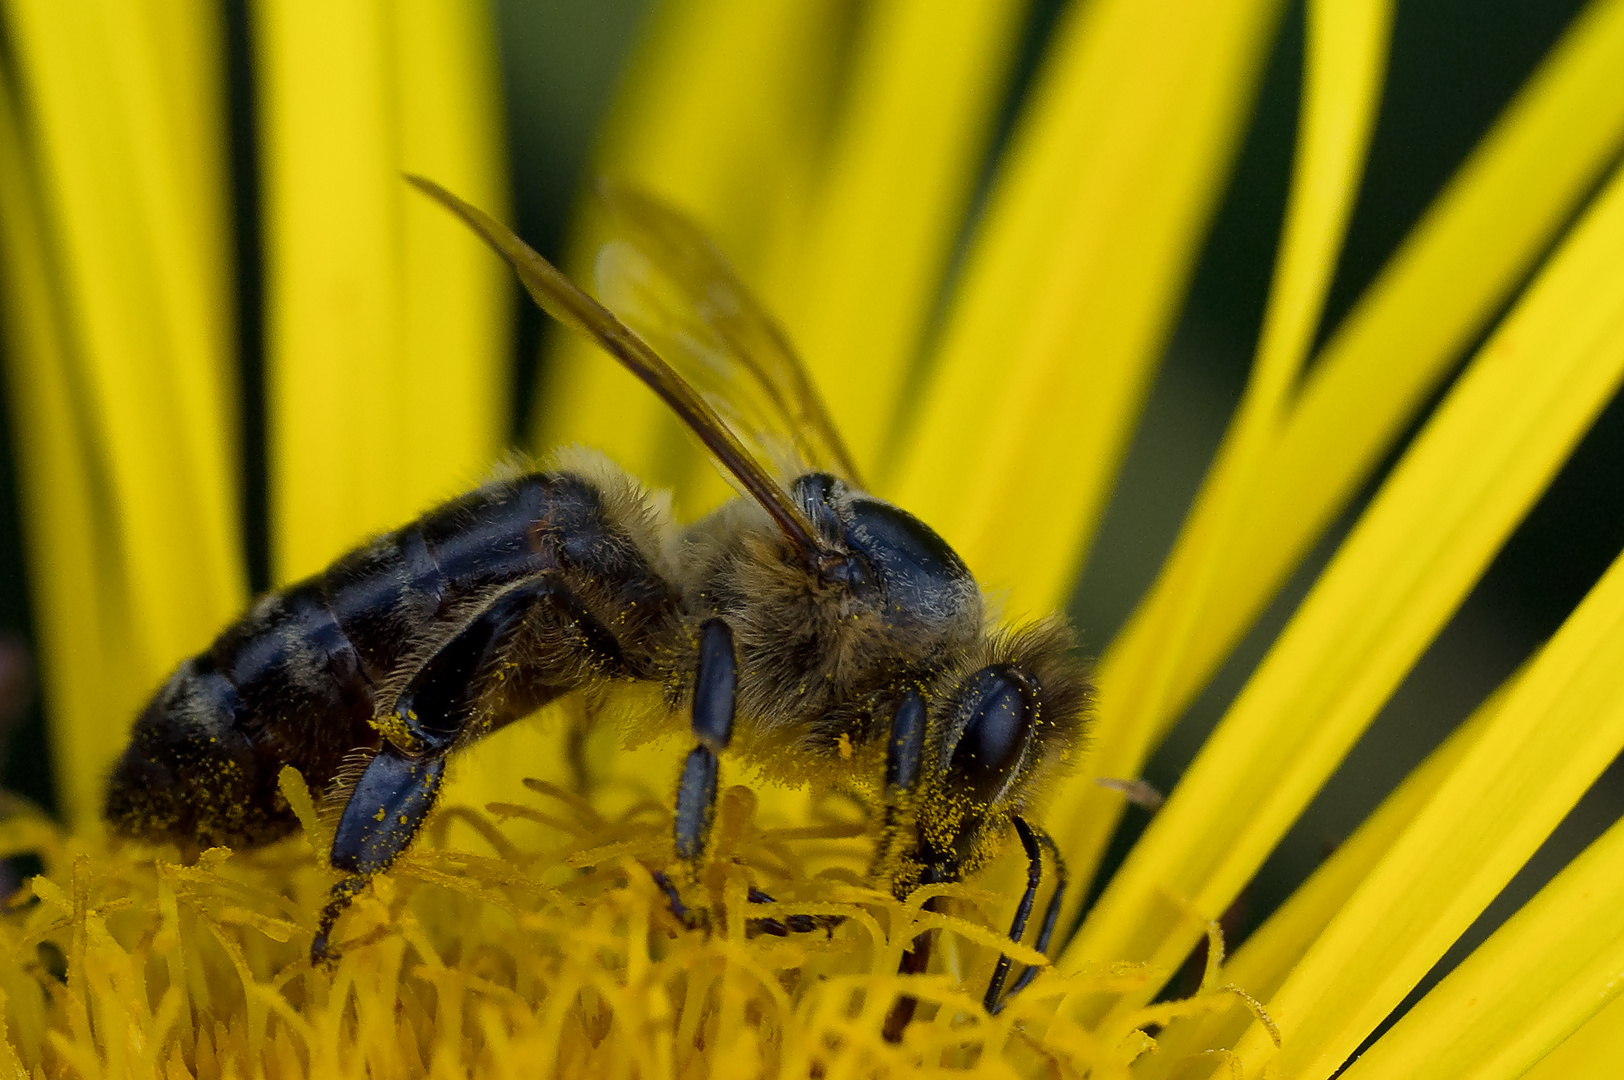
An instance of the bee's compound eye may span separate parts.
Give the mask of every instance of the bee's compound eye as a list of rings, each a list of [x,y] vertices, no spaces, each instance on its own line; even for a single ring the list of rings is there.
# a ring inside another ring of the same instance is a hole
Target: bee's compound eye
[[[962,684],[960,707],[968,717],[952,755],[949,771],[970,797],[987,804],[1000,795],[1021,761],[1033,733],[1037,710],[1025,680],[1007,667],[991,667],[980,670]]]
[[[833,501],[840,487],[839,482],[832,475],[825,473],[809,473],[795,480],[792,487],[792,497],[814,525],[822,539],[829,544],[838,541],[842,533],[841,523],[833,507]]]
[[[792,495],[803,509],[810,512],[818,505],[829,505],[836,491],[838,482],[831,474],[818,472],[805,474],[797,478],[792,485]]]

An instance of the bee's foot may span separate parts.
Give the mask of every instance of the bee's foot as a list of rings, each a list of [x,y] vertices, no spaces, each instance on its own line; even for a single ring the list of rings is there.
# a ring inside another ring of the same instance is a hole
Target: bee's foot
[[[751,936],[764,933],[773,936],[784,937],[792,933],[809,933],[821,929],[832,935],[834,928],[844,921],[844,916],[818,916],[798,914],[786,916],[782,919],[767,917],[747,919],[746,933]],[[747,898],[750,903],[761,904],[775,903],[774,898],[760,889],[752,887],[748,891]]]
[[[796,914],[781,918],[771,917],[750,918],[746,922],[746,932],[749,937],[764,934],[779,937],[822,930],[832,935],[834,928],[845,921],[843,916],[820,916]],[[663,871],[654,871],[651,877],[665,895],[669,911],[678,921],[691,930],[709,929],[710,924],[709,913],[703,909],[692,908],[683,901],[679,890]],[[757,888],[751,886],[747,893],[747,901],[753,904],[766,904],[777,903],[772,896]]]
[[[663,871],[653,871],[652,876],[655,883],[666,896],[669,911],[681,924],[691,930],[703,929],[708,926],[709,921],[704,912],[689,907],[683,902],[679,891]]]
[[[317,931],[312,941],[309,956],[312,967],[334,970],[341,954],[331,945],[331,936],[339,916],[348,908],[354,899],[371,880],[364,876],[352,876],[343,879],[332,887],[328,901],[319,918]]]
[[[331,947],[328,932],[324,930],[318,932],[312,940],[309,957],[312,968],[324,969],[330,972],[335,969],[341,954]]]

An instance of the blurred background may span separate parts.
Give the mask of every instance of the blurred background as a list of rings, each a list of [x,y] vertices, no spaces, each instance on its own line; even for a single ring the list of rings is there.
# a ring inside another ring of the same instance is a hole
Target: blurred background
[[[1070,613],[1095,653],[1109,641],[1159,568],[1243,386],[1263,312],[1290,172],[1303,58],[1303,10],[1292,4],[1272,50],[1255,112],[1096,546],[1076,590]],[[1549,635],[1624,545],[1624,406],[1614,401],[1457,615],[1241,901],[1235,929],[1241,932],[1275,906],[1477,702]],[[1336,324],[1582,5],[1576,0],[1408,0],[1398,6],[1385,93],[1365,175],[1323,326]],[[645,0],[496,0],[515,217],[520,231],[545,254],[558,258],[576,198],[589,174],[593,138],[647,14]],[[242,462],[250,496],[244,510],[252,585],[259,590],[268,582],[257,180],[250,25],[244,0],[227,0],[244,415]],[[43,719],[49,708],[32,677],[27,563],[19,534],[14,461],[28,449],[15,445],[6,408],[0,410],[0,704],[6,787],[50,807],[53,801]],[[1172,785],[1357,513],[1361,500],[1329,534],[1149,766],[1146,779],[1164,791]],[[1615,765],[1474,930],[1474,941],[1624,809],[1624,786]],[[516,444],[538,376],[544,328],[537,312],[518,304],[509,438]],[[1018,70],[999,127],[1007,132],[1062,3],[1033,3]],[[1145,822],[1145,811],[1133,811],[1116,843],[1119,854]]]

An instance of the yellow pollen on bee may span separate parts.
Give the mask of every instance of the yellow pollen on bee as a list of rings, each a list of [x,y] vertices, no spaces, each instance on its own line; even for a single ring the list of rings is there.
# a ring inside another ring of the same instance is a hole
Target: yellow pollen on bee
[[[380,807],[375,816],[375,820],[380,823],[384,822],[386,815],[386,807]]]
[[[839,754],[842,760],[851,760],[854,755],[854,749],[850,738],[847,733],[841,732],[838,738],[837,746]]]

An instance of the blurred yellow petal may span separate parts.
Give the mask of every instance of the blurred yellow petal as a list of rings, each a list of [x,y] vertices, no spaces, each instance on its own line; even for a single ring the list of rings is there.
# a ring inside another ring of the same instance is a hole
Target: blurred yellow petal
[[[75,818],[87,821],[99,806],[101,744],[108,742],[107,715],[145,691],[121,642],[130,634],[127,605],[115,601],[126,591],[105,479],[100,485],[88,451],[92,443],[82,405],[70,388],[66,313],[52,278],[48,243],[32,177],[27,174],[9,71],[2,72],[0,88],[0,273],[6,378],[17,444],[29,451],[17,457],[26,546],[31,566],[42,678],[53,709],[57,780],[63,803]],[[94,680],[84,676],[86,669],[100,673]]]
[[[1579,18],[1324,348],[1268,457],[1240,519],[1241,533],[1226,547],[1202,621],[1152,716],[1151,746],[1173,723],[1324,529],[1344,507],[1445,375],[1458,354],[1511,293],[1624,142],[1624,2],[1599,0]],[[1182,583],[1219,506],[1204,491],[1170,563],[1102,664],[1103,685],[1133,685],[1137,673],[1156,662],[1166,610],[1182,603]],[[1143,758],[1102,748],[1102,767],[1130,776]],[[1226,476],[1233,447],[1225,445],[1212,475]]]
[[[605,177],[636,184],[664,197],[698,220],[772,312],[785,310],[779,282],[800,245],[832,103],[846,19],[835,5],[806,0],[764,4],[746,0],[700,0],[662,5],[609,119],[594,170]],[[652,394],[595,348],[566,333],[556,335],[536,405],[536,447],[543,451],[568,442],[594,446],[655,486],[674,487],[684,509],[703,508],[729,492],[678,422]],[[575,239],[567,265],[575,279],[588,283],[600,232],[589,220]]]
[[[1223,911],[1346,752],[1448,616],[1619,383],[1624,367],[1624,270],[1615,253],[1624,248],[1624,180],[1615,179],[1475,359],[1386,483],[1087,919],[1066,954],[1071,959],[1144,960],[1159,970],[1176,964],[1202,932],[1178,906],[1184,902],[1211,919]],[[1126,995],[1116,1010],[1134,1007],[1136,995]]]
[[[1516,680],[1510,678],[1405,779],[1334,853],[1264,922],[1222,966],[1222,982],[1237,986],[1261,1001],[1270,1000],[1308,949],[1403,832],[1429,802],[1468,750],[1475,745]],[[1209,1047],[1233,1046],[1253,1018],[1237,1001],[1230,1009],[1172,1023],[1158,1039],[1158,1060],[1148,1076],[1157,1078],[1174,1074],[1187,1063],[1186,1056]]]
[[[399,281],[402,254],[397,229],[394,162],[388,45],[380,2],[332,5],[302,0],[283,1],[254,3],[265,254],[266,393],[272,579],[283,583],[315,571],[365,534],[399,519],[397,441],[419,435],[398,424],[401,408]]]
[[[349,5],[266,1],[255,4],[266,221],[267,389],[274,578],[283,581],[315,571],[370,532],[391,526],[478,477],[500,447],[505,381],[494,377],[504,357],[502,279],[481,253],[402,182],[402,168],[418,168],[500,203],[503,186],[489,29],[483,9],[441,0],[397,13],[381,0]]]
[[[1228,451],[1206,487],[1214,512],[1193,522],[1199,528],[1185,540],[1198,556],[1170,562],[1170,588],[1178,599],[1165,611],[1157,649],[1135,669],[1113,662],[1106,683],[1123,688],[1111,708],[1113,725],[1139,723],[1162,712],[1159,700],[1173,671],[1179,668],[1191,631],[1206,605],[1220,564],[1240,522],[1241,511],[1292,407],[1295,388],[1318,323],[1359,183],[1384,77],[1391,9],[1390,0],[1314,0],[1308,4],[1304,89],[1295,165],[1285,224],[1251,379],[1229,435]]]
[[[401,412],[391,425],[392,443],[400,455],[400,505],[406,514],[467,490],[508,447],[510,324],[513,292],[505,269],[494,263],[468,233],[438,207],[397,183],[401,202],[403,323]],[[393,76],[399,103],[399,168],[432,178],[491,212],[503,214],[508,200],[501,102],[492,22],[485,4],[459,0],[422,0],[393,9]]]
[[[59,483],[68,489],[61,508],[38,508],[44,519],[95,527],[85,546],[37,533],[35,551],[42,577],[86,572],[39,555],[39,545],[50,541],[97,564],[98,589],[87,599],[98,615],[52,613],[53,688],[60,690],[60,666],[100,655],[115,642],[123,654],[104,684],[64,693],[58,760],[65,807],[78,818],[100,806],[100,780],[140,699],[180,657],[196,649],[244,600],[238,503],[232,470],[238,455],[235,390],[227,375],[234,350],[224,170],[218,16],[209,4],[74,6],[18,0],[5,8],[29,112],[15,152],[38,169],[31,179],[13,179],[37,192],[6,212],[14,217],[20,276],[51,294],[28,320],[55,321],[50,330],[20,330],[20,383],[40,395],[40,446],[60,445],[40,458],[46,474],[25,479],[25,487]],[[47,609],[77,596],[76,586],[46,586]],[[114,634],[100,645],[82,638],[92,621]],[[97,487],[65,478],[67,468],[83,469]]]
[[[1389,1077],[1492,1080],[1517,1078],[1624,989],[1618,973],[1624,972],[1624,821],[1620,821],[1578,857],[1372,1046],[1342,1076],[1355,1080]]]
[[[1076,6],[1064,19],[1016,135],[975,241],[895,477],[883,486],[944,536],[986,582],[1011,590],[1010,609],[1017,615],[1049,612],[1063,597],[1076,573],[1165,337],[1240,131],[1279,6],[1274,0],[1104,0]]]
[[[1118,819],[1122,801],[1092,782],[1094,776],[1135,776],[1160,729],[1174,681],[1219,587],[1226,554],[1234,545],[1286,418],[1321,312],[1359,183],[1385,71],[1391,7],[1387,0],[1317,0],[1308,6],[1304,88],[1293,182],[1268,305],[1250,383],[1228,435],[1226,450],[1202,494],[1209,513],[1196,515],[1162,577],[1171,600],[1158,609],[1155,633],[1132,634],[1109,653],[1101,673],[1102,719],[1089,772],[1061,791],[1051,812],[1071,864],[1089,876]]]
[[[941,4],[925,0],[891,0],[870,5],[846,83],[844,115],[839,119],[821,187],[783,311],[790,333],[817,377],[837,423],[865,476],[874,474],[896,416],[977,177],[1028,5],[1024,2]]]
[[[49,225],[60,254],[63,285],[80,343],[70,357],[79,367],[100,453],[106,459],[142,642],[152,651],[140,661],[157,676],[242,599],[237,495],[230,475],[237,456],[234,389],[227,376],[234,345],[226,299],[231,293],[229,238],[226,232],[218,25],[207,4],[187,4],[189,31],[213,46],[205,58],[194,43],[178,48],[160,37],[170,26],[157,4],[117,4],[91,10],[19,1],[10,8],[20,71],[26,85]],[[188,58],[200,64],[196,71],[173,70],[169,64]],[[201,90],[206,101],[181,100],[177,90]]]

